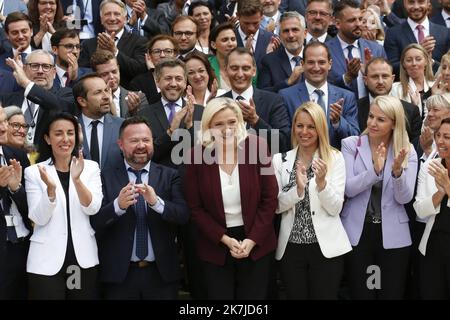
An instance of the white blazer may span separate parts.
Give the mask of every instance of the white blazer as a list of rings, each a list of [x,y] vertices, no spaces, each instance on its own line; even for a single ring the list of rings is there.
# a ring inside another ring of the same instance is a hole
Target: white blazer
[[[429,164],[435,157],[437,152],[435,151],[430,155],[425,163],[421,167],[419,172],[417,190],[415,201],[413,205],[416,212],[417,216],[423,219],[428,218],[423,235],[419,244],[419,250],[425,257],[427,244],[435,219],[436,215],[440,213],[441,203],[435,208],[432,201],[433,194],[437,192],[437,189],[434,178],[428,173],[428,168]],[[450,207],[450,198],[447,203],[447,206]]]
[[[326,186],[321,192],[317,192],[315,178],[313,177],[309,183],[309,192],[312,221],[316,235],[322,254],[327,258],[331,258],[342,255],[352,250],[352,248],[340,218],[340,213],[343,207],[345,186],[345,165],[343,155],[336,150],[333,154],[334,160],[332,166],[328,168],[326,178],[327,182]],[[274,155],[273,160],[273,164],[278,183],[279,188],[277,213],[282,215],[278,244],[275,256],[277,260],[281,260],[288,242],[294,222],[295,214],[295,204],[304,197],[299,197],[295,186],[285,193],[282,188],[289,183],[289,178],[296,158],[297,148],[286,153],[286,161],[283,162],[281,153]]]
[[[31,166],[25,169],[25,177],[29,217],[34,223],[34,232],[30,240],[30,245],[27,263],[27,272],[49,276],[57,274],[63,265],[66,253],[68,235],[67,226],[66,197],[55,168],[48,160]],[[90,224],[89,216],[97,213],[100,209],[103,197],[99,166],[96,162],[84,159],[84,169],[80,177],[82,181],[92,194],[92,200],[88,207],[82,207],[71,177],[69,187],[70,201],[69,199],[72,238],[74,249],[78,264],[83,268],[88,268],[99,264],[97,245],[93,230]],[[40,177],[38,165],[42,165],[46,170],[47,174],[56,182],[56,199],[52,204],[49,200],[47,194],[47,187]]]
[[[405,101],[410,102],[408,103],[413,103],[410,95],[408,94],[405,96],[403,96],[403,91],[402,87],[401,82],[394,82],[391,89],[390,95],[398,98]],[[434,81],[430,81],[424,80],[424,90],[427,91],[434,85]],[[424,119],[427,115],[428,111],[426,107],[423,108],[425,114],[423,116],[422,113],[422,104],[420,101],[417,107],[419,108],[419,112]],[[412,82],[412,80],[409,81]]]

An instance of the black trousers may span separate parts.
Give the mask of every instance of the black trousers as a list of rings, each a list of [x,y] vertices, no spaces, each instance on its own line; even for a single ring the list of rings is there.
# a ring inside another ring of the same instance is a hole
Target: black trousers
[[[408,270],[410,251],[410,246],[396,249],[384,249],[382,242],[382,229],[381,224],[365,223],[359,243],[347,256],[346,273],[349,283],[351,298],[356,299],[372,300],[379,299],[383,300],[392,299],[404,299],[406,280]],[[379,279],[380,286],[377,286],[377,276]]]
[[[250,258],[240,259],[235,259],[228,252],[224,266],[204,262],[203,270],[204,274],[204,282],[207,289],[207,295],[209,300],[263,300],[267,298],[271,262],[274,258],[273,252],[255,261]],[[245,240],[244,227],[236,227],[232,228],[228,228],[228,235],[238,240]]]
[[[79,276],[80,282],[78,287],[73,277],[76,275],[70,267],[63,267],[56,275],[50,276],[28,273],[29,295],[30,300],[94,300],[99,299],[98,282],[98,268],[97,266],[85,269],[83,269],[77,265],[73,265],[80,271]]]
[[[310,244],[302,244],[288,243],[284,255],[280,262],[281,276],[286,289],[287,299],[303,300],[308,299],[327,299],[329,300],[338,298],[338,292],[344,270],[344,256],[335,257],[329,259],[324,257],[321,251],[318,243]]]
[[[5,244],[5,250],[4,261],[0,261],[0,300],[25,300],[27,297],[27,283],[26,264],[29,246],[29,241],[28,238],[25,240],[14,244],[8,241]]]
[[[105,298],[108,300],[173,300],[177,299],[179,283],[179,281],[167,283],[161,277],[155,262],[153,262],[143,268],[132,265],[131,264],[124,282],[118,284],[108,283],[104,285],[105,293]]]
[[[440,237],[432,232],[428,240],[427,245],[426,255],[422,256],[420,272],[420,291],[422,299],[445,300],[450,299],[450,258],[448,237]]]

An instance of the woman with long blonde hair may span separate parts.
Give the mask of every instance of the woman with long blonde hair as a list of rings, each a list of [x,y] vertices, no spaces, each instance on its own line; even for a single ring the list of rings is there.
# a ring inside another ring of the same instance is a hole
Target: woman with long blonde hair
[[[404,111],[400,99],[389,96],[378,96],[373,101],[370,107],[366,130],[359,136],[349,137],[342,140],[342,152],[345,160],[346,174],[345,192],[346,198],[341,217],[353,249],[348,258],[348,276],[351,298],[356,299],[403,299],[411,244],[411,237],[409,227],[409,219],[404,207],[413,197],[417,168],[417,155],[409,140],[406,128]],[[371,272],[381,270],[381,279],[371,288],[367,286],[368,270],[372,266]]]
[[[425,119],[426,115],[425,101],[432,93],[431,89],[434,83],[434,77],[432,67],[432,61],[430,56],[426,50],[420,45],[416,43],[412,43],[403,50],[400,60],[400,82],[397,82],[392,85],[391,95],[400,99],[414,104],[419,107],[419,110],[423,119]]]
[[[279,188],[277,213],[281,215],[281,223],[276,254],[276,259],[280,261],[281,275],[285,285],[288,299],[337,299],[339,286],[344,270],[344,260],[343,255],[351,250],[351,246],[339,216],[344,202],[345,176],[345,167],[343,155],[330,145],[326,117],[322,108],[316,102],[306,102],[299,107],[294,114],[291,134],[293,149],[285,154],[278,153],[274,156],[273,163]]]

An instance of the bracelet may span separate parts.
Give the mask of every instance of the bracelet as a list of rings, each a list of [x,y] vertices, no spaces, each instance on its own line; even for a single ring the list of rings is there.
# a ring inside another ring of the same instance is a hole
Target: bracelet
[[[11,194],[15,194],[19,191],[22,186],[22,185],[23,184],[19,183],[18,187],[14,192],[8,185],[8,189]]]

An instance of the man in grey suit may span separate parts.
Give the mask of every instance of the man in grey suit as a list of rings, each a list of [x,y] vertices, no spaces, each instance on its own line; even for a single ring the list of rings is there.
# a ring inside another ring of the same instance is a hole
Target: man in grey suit
[[[110,115],[111,105],[111,96],[110,89],[103,79],[94,74],[87,74],[78,81],[73,88],[73,94],[77,105],[81,112],[79,120],[83,130],[83,152],[86,159],[90,159],[98,162],[102,170],[116,164],[116,160],[121,158],[120,150],[117,144],[119,129],[124,119]]]
[[[112,94],[114,107],[111,111],[113,115],[124,118],[134,115],[137,111],[139,107],[148,104],[145,95],[141,92],[131,92],[119,85],[120,83],[120,69],[117,60],[112,52],[106,50],[98,49],[92,56],[90,61],[92,69],[105,81],[110,88]]]

